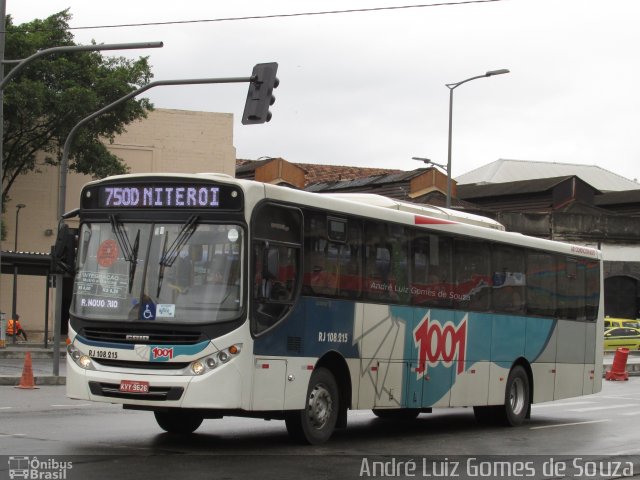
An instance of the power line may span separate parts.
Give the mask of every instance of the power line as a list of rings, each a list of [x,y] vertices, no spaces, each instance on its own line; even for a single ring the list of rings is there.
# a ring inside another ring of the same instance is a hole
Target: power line
[[[260,20],[280,18],[287,18],[338,14],[372,12],[409,9],[433,7],[452,6],[470,4],[491,3],[505,1],[503,0],[463,0],[456,2],[445,2],[429,4],[422,4],[395,6],[378,7],[354,9],[322,11],[316,12],[306,12],[283,14],[263,15],[206,19],[174,21],[134,23],[126,24],[104,25],[77,27],[69,27],[68,30],[79,30],[102,29],[155,26],[219,22],[253,20]],[[44,29],[34,29],[28,31],[47,31]]]

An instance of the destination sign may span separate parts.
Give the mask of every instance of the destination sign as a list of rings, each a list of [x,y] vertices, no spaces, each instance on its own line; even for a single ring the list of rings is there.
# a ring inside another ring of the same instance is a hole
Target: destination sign
[[[239,210],[242,204],[239,188],[232,186],[224,185],[172,183],[163,183],[161,184],[120,184],[100,185],[96,188],[87,189],[84,193],[82,207],[87,208],[115,208],[172,209],[210,209]]]
[[[101,187],[100,205],[104,207],[157,207],[161,208],[172,207],[185,207],[189,208],[200,207],[219,207],[219,188],[214,186],[167,186],[145,187],[129,186],[123,187],[117,186]]]

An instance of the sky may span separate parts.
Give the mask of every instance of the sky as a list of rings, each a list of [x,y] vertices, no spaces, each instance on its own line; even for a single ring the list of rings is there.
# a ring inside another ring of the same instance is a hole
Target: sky
[[[630,179],[640,178],[640,27],[640,2],[636,0],[507,0],[453,5],[434,5],[437,1],[387,0],[188,0],[172,2],[153,0],[92,2],[85,0],[5,0],[16,25],[70,8],[73,27],[150,23],[420,5],[432,5],[412,8],[278,18],[73,30],[78,44],[164,41],[164,48],[108,53],[132,58],[148,54],[155,80],[250,76],[255,63],[278,62],[280,85],[276,90],[271,123],[245,126],[240,123],[249,84],[156,87],[144,94],[159,108],[223,112],[234,114],[234,143],[239,158],[281,157],[296,163],[328,164],[413,170],[424,165],[411,157],[424,157],[446,165],[448,153],[449,85],[495,69],[510,69],[510,73],[471,81],[453,90],[452,175],[456,177],[501,158],[596,165]]]

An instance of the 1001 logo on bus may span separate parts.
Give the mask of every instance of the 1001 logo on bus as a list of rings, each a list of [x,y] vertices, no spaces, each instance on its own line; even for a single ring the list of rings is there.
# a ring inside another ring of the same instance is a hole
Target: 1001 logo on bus
[[[173,359],[174,355],[174,351],[173,347],[170,348],[154,347],[151,352],[152,352],[152,358],[153,360],[162,359]]]
[[[447,367],[451,366],[453,361],[458,361],[456,374],[461,374],[464,370],[466,353],[467,325],[468,316],[466,314],[460,324],[456,326],[451,322],[447,322],[443,325],[436,321],[431,321],[430,316],[431,312],[428,312],[418,325],[414,331],[414,341],[419,353],[418,358],[417,379],[423,378],[426,372],[426,365],[434,366],[440,363]]]

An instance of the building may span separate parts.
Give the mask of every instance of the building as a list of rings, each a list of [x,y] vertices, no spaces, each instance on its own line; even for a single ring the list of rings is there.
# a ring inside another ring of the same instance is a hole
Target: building
[[[13,282],[12,267],[7,264],[8,260],[17,259],[25,264],[17,277],[17,311],[21,316],[21,322],[27,332],[40,332],[45,330],[46,321],[51,332],[53,319],[54,291],[47,288],[46,268],[47,258],[26,254],[12,254],[16,235],[16,205],[23,204],[27,206],[19,210],[18,252],[32,252],[49,253],[54,242],[58,223],[57,212],[59,176],[57,167],[42,166],[42,173],[32,173],[20,176],[12,188],[4,217],[7,227],[6,241],[1,243],[3,269],[0,281],[0,308],[9,317],[12,312]],[[149,113],[148,118],[129,124],[126,132],[116,138],[113,143],[107,145],[109,150],[124,160],[132,173],[155,172],[198,172],[213,171],[234,175],[236,154],[233,144],[233,114],[159,109]],[[68,174],[66,204],[67,210],[78,207],[81,187],[92,179],[86,175]]]
[[[478,185],[507,183],[511,182],[569,176],[578,176],[586,183],[601,191],[623,191],[640,189],[640,185],[634,180],[630,180],[598,166],[553,162],[530,161],[507,159],[499,159],[495,161],[457,177],[456,180],[459,185],[465,185],[474,184]]]
[[[368,168],[334,165],[318,165],[299,163],[293,164],[281,158],[269,158],[256,161],[237,160],[236,177],[289,186],[314,192],[336,193],[349,192],[374,193],[398,199],[416,201],[420,203],[445,204],[446,176],[434,168],[423,168],[408,172],[396,169]],[[452,186],[453,195],[457,194],[455,181]]]

